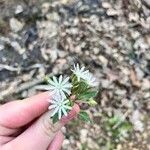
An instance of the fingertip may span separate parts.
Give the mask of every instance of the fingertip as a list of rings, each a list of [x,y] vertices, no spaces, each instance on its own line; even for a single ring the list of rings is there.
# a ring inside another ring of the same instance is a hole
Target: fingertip
[[[50,99],[51,97],[51,95],[49,91],[45,92],[42,92],[35,95],[31,97],[25,99],[25,100],[29,100],[32,101],[30,100],[35,101],[33,100],[37,101],[37,100]]]
[[[77,114],[80,112],[80,108],[78,104],[74,104],[73,109]]]
[[[25,99],[21,101],[14,101],[7,104],[2,105],[0,109],[0,123],[10,128],[17,128],[23,126],[27,124],[33,120],[41,115],[48,110],[49,102],[47,101],[51,99],[49,92],[48,90],[48,92],[44,92],[31,97]]]
[[[58,131],[53,140],[50,144],[50,147],[49,145],[48,150],[60,150],[63,142],[64,140],[64,136],[62,132],[60,131]]]

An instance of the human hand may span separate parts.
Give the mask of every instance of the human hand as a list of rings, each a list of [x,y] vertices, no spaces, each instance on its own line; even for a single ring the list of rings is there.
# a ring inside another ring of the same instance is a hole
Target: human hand
[[[30,98],[23,100],[14,101],[0,106],[0,149],[3,150],[55,150],[59,150],[61,147],[64,138],[61,129],[63,126],[76,116],[79,111],[79,109],[78,105],[74,105],[72,110],[69,113],[67,117],[63,117],[61,120],[54,124],[53,124],[51,119],[49,113],[47,112],[49,104],[48,100],[50,99],[48,92],[44,92],[46,93],[39,94]]]

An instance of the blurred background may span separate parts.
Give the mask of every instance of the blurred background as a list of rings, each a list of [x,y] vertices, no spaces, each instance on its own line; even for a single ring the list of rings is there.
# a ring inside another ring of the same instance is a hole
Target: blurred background
[[[87,110],[94,123],[92,124],[82,122],[77,119],[70,123],[64,130],[66,137],[63,144],[63,150],[131,150],[150,150],[150,0],[0,0],[0,104],[16,99],[22,99],[40,92],[39,87],[44,82],[43,78],[47,75],[71,74],[68,68],[74,63],[79,63],[84,65],[93,72],[99,81],[99,92],[97,96],[97,106]]]

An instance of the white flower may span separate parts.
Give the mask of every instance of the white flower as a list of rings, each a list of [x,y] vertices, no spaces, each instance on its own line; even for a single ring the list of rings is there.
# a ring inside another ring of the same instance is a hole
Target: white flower
[[[87,82],[87,84],[93,87],[98,86],[98,83],[96,79],[92,74],[93,73],[88,72],[83,79]]]
[[[63,97],[59,95],[59,96],[52,97],[54,98],[49,102],[53,105],[51,105],[47,108],[50,110],[52,110],[51,115],[52,118],[57,112],[58,114],[58,120],[59,118],[60,120],[63,115],[67,116],[67,111],[65,110],[71,110],[71,107],[67,105],[69,102],[69,100],[64,98]]]
[[[71,93],[71,89],[72,85],[73,84],[69,83],[69,77],[67,77],[63,79],[62,75],[60,75],[58,80],[55,76],[53,76],[53,80],[49,79],[47,80],[49,83],[48,87],[50,91],[51,90],[52,90],[52,94],[57,95],[62,95],[60,96],[65,97],[65,93],[66,94],[70,95]]]
[[[77,80],[80,81],[80,79],[84,79],[87,74],[89,71],[90,70],[85,70],[85,67],[84,66],[80,68],[79,65],[79,64],[75,65],[74,64],[74,69],[70,70],[77,76]]]

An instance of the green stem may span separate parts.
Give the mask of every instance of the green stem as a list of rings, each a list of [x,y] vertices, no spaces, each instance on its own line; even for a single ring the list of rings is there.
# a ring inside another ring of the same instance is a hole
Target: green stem
[[[89,104],[89,102],[88,101],[78,100],[74,102],[80,103]]]

